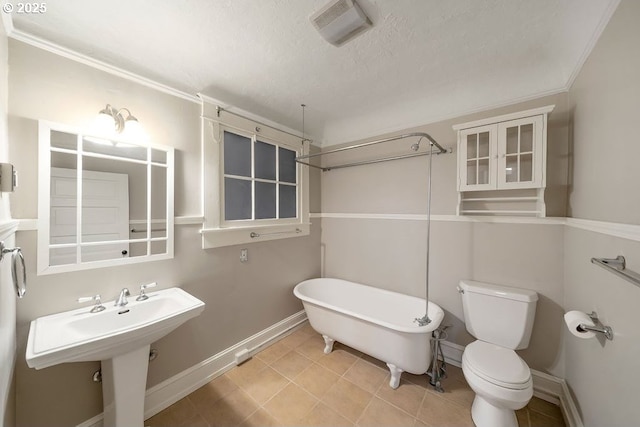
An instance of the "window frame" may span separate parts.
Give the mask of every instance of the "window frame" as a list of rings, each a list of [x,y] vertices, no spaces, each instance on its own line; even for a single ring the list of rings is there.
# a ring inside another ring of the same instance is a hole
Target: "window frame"
[[[203,248],[213,248],[255,242],[310,235],[309,210],[309,171],[303,165],[296,163],[296,218],[280,218],[225,220],[224,131],[231,132],[251,139],[252,162],[251,167],[252,197],[252,219],[255,215],[255,199],[253,182],[256,182],[253,159],[256,140],[276,146],[276,153],[279,147],[294,151],[297,157],[308,153],[308,144],[303,144],[301,138],[219,109],[215,106],[203,102],[202,128],[203,176],[202,189],[204,216],[203,227],[201,231]],[[280,186],[279,174],[276,180],[266,180]],[[276,154],[276,168],[278,165],[278,154]]]

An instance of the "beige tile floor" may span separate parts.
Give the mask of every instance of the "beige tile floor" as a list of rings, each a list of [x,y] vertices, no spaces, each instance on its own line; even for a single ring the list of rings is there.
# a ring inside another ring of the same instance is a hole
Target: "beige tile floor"
[[[385,364],[337,342],[334,351],[326,356],[323,352],[324,344],[322,339],[307,323],[303,327],[257,354],[250,360],[220,376],[145,422],[146,426],[157,427],[272,426],[424,426],[430,427],[451,426],[473,426],[470,409],[474,394],[465,382],[461,369],[448,365],[447,370],[448,378],[442,381],[445,393],[438,393],[429,385],[427,375],[417,376],[403,373],[400,387],[394,390],[389,387],[389,375]],[[559,407],[534,397],[527,407],[517,412],[520,427],[554,426],[565,427]]]

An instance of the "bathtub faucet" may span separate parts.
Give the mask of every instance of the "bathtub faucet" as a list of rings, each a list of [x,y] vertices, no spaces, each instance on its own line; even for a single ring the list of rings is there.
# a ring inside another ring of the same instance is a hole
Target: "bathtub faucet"
[[[414,322],[417,322],[419,326],[425,326],[431,323],[431,318],[430,320],[428,316],[426,313],[423,317],[414,319]]]

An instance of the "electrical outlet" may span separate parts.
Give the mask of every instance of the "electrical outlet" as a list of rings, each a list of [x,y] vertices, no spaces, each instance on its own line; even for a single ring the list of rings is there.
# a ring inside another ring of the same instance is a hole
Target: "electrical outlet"
[[[247,262],[248,260],[248,249],[241,249],[240,256],[240,261],[243,262]]]

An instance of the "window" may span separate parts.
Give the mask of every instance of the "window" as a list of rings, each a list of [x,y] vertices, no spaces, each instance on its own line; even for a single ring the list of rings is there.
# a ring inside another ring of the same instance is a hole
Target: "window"
[[[224,203],[224,221],[259,220],[297,218],[297,170],[295,161],[296,151],[253,137],[245,136],[225,129],[223,133]]]
[[[300,138],[229,113],[216,111],[211,114],[203,114],[203,181],[205,220],[202,232],[204,249],[251,242],[293,237],[309,234],[308,191],[308,170],[295,162],[295,157],[306,153]],[[204,111],[212,107],[205,103]]]

